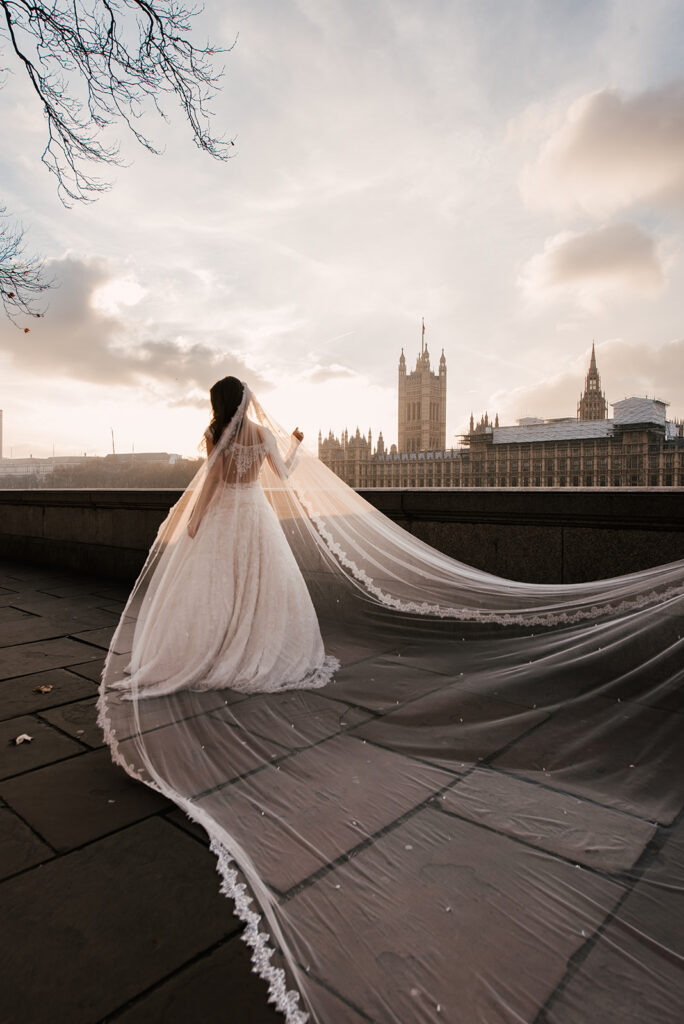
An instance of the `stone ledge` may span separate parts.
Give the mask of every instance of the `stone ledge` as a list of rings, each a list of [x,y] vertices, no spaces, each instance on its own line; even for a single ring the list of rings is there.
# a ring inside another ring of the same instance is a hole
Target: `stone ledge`
[[[383,513],[396,521],[409,519],[445,522],[507,523],[618,529],[655,529],[684,531],[684,488],[658,488],[635,490],[604,488],[532,488],[440,489],[416,490],[360,489],[358,493]]]
[[[684,489],[489,489],[360,490],[361,496],[402,527],[449,556],[494,574],[528,582],[578,582],[619,575],[684,558]],[[104,575],[128,581],[135,579],[159,526],[182,492],[177,489],[125,489],[43,490],[0,490],[0,556]]]

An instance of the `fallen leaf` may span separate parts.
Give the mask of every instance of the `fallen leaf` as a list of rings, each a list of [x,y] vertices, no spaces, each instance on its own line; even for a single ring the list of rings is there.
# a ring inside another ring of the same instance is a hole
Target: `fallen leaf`
[[[13,741],[15,745],[19,745],[25,742],[32,742],[32,737],[25,733],[17,736]]]
[[[50,692],[54,687],[50,684],[42,684],[35,687],[33,691],[35,693],[46,694]]]

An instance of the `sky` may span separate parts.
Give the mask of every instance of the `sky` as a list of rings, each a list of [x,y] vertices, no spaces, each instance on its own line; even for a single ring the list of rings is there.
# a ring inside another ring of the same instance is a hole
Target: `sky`
[[[456,443],[471,414],[498,413],[502,425],[526,416],[575,416],[593,341],[607,400],[642,394],[668,401],[670,418],[684,416],[684,255],[681,242],[684,217],[684,7],[679,0],[477,0],[208,0],[195,25],[195,40],[233,48],[221,58],[226,73],[212,107],[214,131],[234,140],[231,159],[221,163],[198,151],[179,110],[166,103],[167,123],[150,115],[144,127],[164,153],[149,155],[119,130],[127,166],[114,169],[111,189],[95,203],[64,209],[40,157],[45,141],[44,119],[19,71],[10,67],[0,34],[0,64],[11,68],[1,92],[0,199],[24,227],[29,250],[45,257],[53,281],[44,318],[16,326],[0,321],[0,406],[4,411],[4,456],[108,452],[113,429],[117,451],[166,450],[193,456],[210,417],[207,388],[228,373],[245,379],[267,410],[289,430],[299,425],[313,451],[319,431],[382,431],[387,445],[397,441],[397,362],[403,346],[410,368],[420,349],[422,317],[435,364],[443,347],[448,367],[447,444]]]

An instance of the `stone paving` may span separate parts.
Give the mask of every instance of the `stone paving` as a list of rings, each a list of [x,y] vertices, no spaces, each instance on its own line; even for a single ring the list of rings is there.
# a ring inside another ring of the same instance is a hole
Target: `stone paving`
[[[231,903],[219,893],[219,879],[202,833],[166,801],[113,765],[95,720],[95,695],[106,649],[126,597],[126,587],[59,572],[6,564],[0,569],[0,913],[3,953],[0,959],[0,1021],[4,1024],[92,1024],[97,1021],[185,1024],[189,1021],[282,1024],[283,1017],[267,1004],[266,986],[253,974]],[[15,745],[13,740],[25,732],[33,741]]]
[[[291,923],[322,915],[337,936],[368,930],[335,895],[355,871],[372,876],[378,856],[405,867],[405,877],[396,878],[401,897],[376,924],[375,948],[385,951],[359,971],[351,941],[345,987],[321,990],[317,1007],[326,1024],[383,1023],[383,997],[408,949],[402,921],[429,913],[429,901],[453,902],[455,912],[444,916],[436,944],[452,953],[453,975],[436,981],[436,995],[473,990],[471,937],[513,977],[526,977],[513,1019],[533,1024],[663,1024],[672,1018],[672,992],[684,991],[682,965],[661,950],[678,950],[684,913],[684,892],[675,889],[663,900],[652,895],[684,875],[683,753],[670,738],[681,728],[682,706],[671,694],[647,707],[626,701],[623,731],[615,739],[631,750],[637,737],[657,728],[664,745],[659,768],[675,781],[654,801],[626,774],[620,811],[603,805],[600,777],[575,793],[569,781],[556,792],[529,769],[551,759],[562,731],[582,726],[571,706],[550,716],[530,709],[513,721],[500,698],[459,690],[458,714],[498,723],[482,765],[445,775],[438,755],[430,764],[385,750],[382,737],[407,715],[416,721],[434,712],[430,693],[449,690],[448,665],[419,663],[410,652],[374,654],[372,646],[344,649],[344,639],[337,653],[345,662],[335,694],[307,693],[308,710],[293,733],[274,736],[268,701],[305,699],[286,695],[231,704],[230,722],[244,725],[288,754],[277,771],[295,814],[306,818],[306,834],[316,834],[316,805],[299,806],[296,779],[322,742],[330,752],[367,741],[367,783],[410,769],[409,807],[388,798],[370,808],[342,770],[321,778],[321,789],[364,821],[374,843],[361,843],[355,830],[338,836],[328,852],[324,833],[311,846],[331,862],[284,855],[267,880],[287,899]],[[95,697],[104,655],[127,593],[125,587],[86,577],[6,563],[0,567],[0,906],[5,952],[0,961],[0,1024],[92,1024],[96,1022],[266,1024],[284,1020],[267,1004],[265,986],[252,973],[230,902],[219,894],[215,865],[202,832],[169,803],[113,766],[95,722]],[[538,954],[530,961],[521,908],[541,887],[567,894],[557,915],[539,919]],[[515,877],[510,899],[489,900],[478,888],[478,874],[454,870],[454,846],[463,862],[495,877],[501,864]],[[644,1008],[638,975],[623,970],[629,958],[660,980],[664,1006]],[[240,780],[233,782],[236,814],[255,814],[249,800],[240,805]],[[406,1004],[405,1024],[424,1019],[420,1006]],[[599,698],[586,712],[599,722],[604,707]],[[475,1024],[451,1013],[446,1024]],[[33,739],[16,746],[13,740],[25,732]],[[269,822],[261,818],[254,823],[268,835]],[[464,733],[463,761],[472,756]],[[266,769],[262,781],[267,799],[270,774]],[[558,807],[568,816],[558,828]],[[403,686],[413,699],[403,706]],[[423,837],[431,836],[428,858]]]

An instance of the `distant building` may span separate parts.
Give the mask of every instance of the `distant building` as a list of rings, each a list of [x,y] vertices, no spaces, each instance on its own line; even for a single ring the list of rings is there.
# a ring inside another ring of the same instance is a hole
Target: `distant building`
[[[477,424],[471,414],[469,428],[458,447],[415,450],[393,446],[386,452],[382,432],[373,451],[371,431],[366,437],[358,431],[350,437],[346,430],[339,440],[331,432],[325,440],[319,433],[319,458],[352,487],[412,488],[439,487],[661,487],[684,486],[684,427],[681,421],[667,421],[665,401],[632,397],[612,404],[613,419],[607,418],[607,405],[597,369],[594,345],[584,391],[579,401],[577,418],[540,419],[526,416],[514,426],[499,426],[498,413],[492,423],[486,412]],[[418,400],[406,394],[405,402],[399,401],[400,435],[405,445],[431,435],[424,425],[431,422],[429,415],[404,420],[411,428],[401,434],[402,408],[408,413],[407,403]],[[429,369],[429,358],[421,363],[427,350],[423,343],[416,370]],[[398,372],[402,381],[403,351]]]
[[[493,428],[484,433],[473,433],[465,438],[469,451],[463,458],[457,486],[492,487],[603,487],[684,486],[684,441],[681,424],[666,421],[666,403],[658,400],[632,397],[613,404],[614,418],[553,420],[522,423],[517,426]]]
[[[0,476],[21,476],[47,478],[56,471],[65,467],[104,465],[125,465],[156,464],[173,465],[180,459],[180,455],[160,452],[142,453],[110,454],[104,457],[90,456],[55,456],[43,458],[0,458]]]

